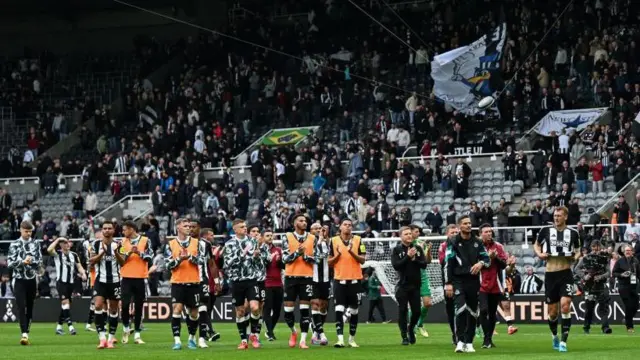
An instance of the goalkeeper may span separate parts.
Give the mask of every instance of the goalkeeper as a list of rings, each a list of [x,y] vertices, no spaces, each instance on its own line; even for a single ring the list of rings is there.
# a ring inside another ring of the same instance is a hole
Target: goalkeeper
[[[426,268],[420,270],[421,276],[420,295],[422,302],[421,311],[417,325],[419,333],[424,337],[429,337],[429,334],[424,327],[424,323],[426,319],[429,309],[432,306],[430,282],[427,270]],[[420,241],[419,238],[421,234],[421,229],[416,225],[410,225],[412,233],[413,240],[412,244],[415,246],[420,246],[424,251],[427,265],[431,263],[432,258],[431,253],[431,244],[425,241]],[[412,318],[410,314],[408,318]]]

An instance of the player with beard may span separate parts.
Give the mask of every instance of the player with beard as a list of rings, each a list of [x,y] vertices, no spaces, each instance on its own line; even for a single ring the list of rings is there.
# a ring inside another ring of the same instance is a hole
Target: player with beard
[[[312,344],[317,345],[328,345],[328,340],[324,332],[323,326],[327,316],[328,302],[330,295],[330,269],[327,260],[329,253],[329,245],[328,228],[323,227],[321,224],[317,222],[311,225],[310,232],[315,236],[314,253],[315,260],[313,266],[313,294],[311,302],[312,310],[312,327],[313,333],[312,340]]]
[[[458,341],[455,352],[475,352],[473,342],[478,314],[478,310],[480,283],[480,271],[490,266],[490,260],[483,243],[472,234],[470,216],[462,216],[458,222],[460,233],[454,238],[449,241],[446,254],[445,293],[447,297],[455,296],[454,300],[456,308],[456,337]]]
[[[447,240],[443,242],[439,245],[438,254],[439,261],[441,266],[443,285],[445,282],[445,270],[446,272],[445,263],[446,251],[450,240],[458,234],[459,230],[458,226],[454,224],[451,224],[446,227],[445,236],[447,236]],[[456,340],[455,327],[455,305],[452,297],[445,296],[445,307],[448,320],[452,336],[452,344],[455,346],[457,342]]]
[[[429,337],[429,334],[423,325],[428,314],[429,309],[432,305],[431,296],[430,280],[426,268],[420,269],[421,278],[420,295],[422,303],[420,310],[420,315],[417,324],[417,328],[423,337]],[[419,238],[421,234],[420,227],[413,224],[409,226],[412,232],[413,244],[415,246],[419,246],[423,249],[427,265],[431,263],[432,259],[431,250],[431,244],[425,241],[420,241]],[[411,318],[411,311],[409,314],[409,318]]]
[[[328,260],[329,266],[333,266],[334,270],[334,286],[335,306],[336,328],[338,339],[334,347],[339,348],[345,348],[343,332],[344,330],[344,322],[343,317],[347,306],[350,310],[350,324],[348,345],[353,348],[358,348],[359,346],[355,341],[355,336],[357,331],[358,319],[358,308],[360,300],[358,295],[362,290],[362,286],[361,282],[363,278],[362,267],[366,260],[366,248],[360,237],[352,234],[353,225],[351,220],[347,218],[340,221],[340,234],[331,238],[330,252]]]
[[[574,279],[572,271],[572,263],[581,256],[579,235],[577,231],[567,227],[568,209],[562,206],[556,208],[553,215],[554,225],[541,229],[534,245],[535,254],[542,260],[546,262],[544,285],[546,302],[548,306],[548,321],[552,336],[552,343],[553,349],[563,352],[567,352],[567,341],[571,327],[571,306],[575,288]],[[561,314],[561,338],[558,337],[558,314]]]
[[[486,349],[496,347],[492,340],[497,320],[496,316],[498,306],[503,297],[504,290],[500,280],[503,270],[506,266],[507,256],[503,246],[493,240],[493,230],[489,224],[482,224],[480,228],[481,239],[489,255],[490,261],[489,267],[481,269],[481,283],[479,295],[480,317],[480,321],[484,334],[484,339],[482,347]]]
[[[126,262],[118,250],[119,246],[114,241],[113,237],[115,230],[115,224],[109,220],[102,223],[102,240],[94,242],[91,248],[91,253],[90,264],[94,266],[96,270],[96,280],[94,289],[96,329],[99,335],[99,342],[98,349],[114,348],[114,343],[118,322],[119,303],[121,295],[120,279],[121,281],[120,267]],[[105,327],[107,312],[108,314],[108,340],[106,334]]]
[[[298,333],[295,327],[295,301],[299,300],[300,318],[300,334],[299,347],[302,349],[307,349],[306,338],[309,328],[311,319],[310,308],[310,301],[313,296],[314,254],[314,247],[316,239],[314,235],[306,232],[307,226],[307,217],[299,213],[293,218],[294,232],[286,233],[286,237],[282,244],[285,267],[285,273],[284,284],[285,288],[284,295],[284,318],[287,325],[291,330],[289,342],[289,347],[295,347],[298,339]]]

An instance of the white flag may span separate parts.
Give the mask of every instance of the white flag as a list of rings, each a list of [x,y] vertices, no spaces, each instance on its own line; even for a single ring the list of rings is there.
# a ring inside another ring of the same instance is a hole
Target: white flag
[[[555,132],[558,136],[564,128],[569,132],[574,131],[580,132],[588,126],[592,124],[604,114],[607,110],[607,108],[592,108],[588,109],[570,110],[554,111],[550,112],[541,119],[535,127],[535,131],[539,134],[545,136],[551,136],[551,132]]]
[[[493,95],[497,91],[501,90],[502,83],[500,69],[500,62],[506,36],[506,24],[502,24],[488,34],[469,45],[458,48],[436,56],[432,62],[431,76],[434,81],[434,95],[457,110],[472,115],[481,112],[477,105],[482,98]]]

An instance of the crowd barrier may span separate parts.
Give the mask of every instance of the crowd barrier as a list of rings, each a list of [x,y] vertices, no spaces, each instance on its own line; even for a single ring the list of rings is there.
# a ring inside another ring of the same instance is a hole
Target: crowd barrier
[[[512,299],[512,315],[516,323],[547,324],[546,316],[547,308],[542,294],[534,295],[515,295]],[[170,322],[171,314],[171,297],[149,297],[145,305],[144,314],[145,322]],[[60,305],[59,299],[39,298],[35,302],[33,322],[53,323],[58,320]],[[229,296],[223,296],[218,298],[212,312],[212,318],[214,322],[235,322],[234,307]],[[0,321],[9,323],[18,321],[15,300],[11,299],[0,299]],[[609,320],[612,324],[622,324],[625,316],[624,307],[621,298],[617,295],[613,295],[608,314]],[[72,317],[75,322],[86,322],[87,310],[90,304],[90,298],[85,297],[73,299]],[[447,319],[444,302],[434,304],[426,321],[432,323],[446,323]],[[573,321],[583,321],[586,307],[583,297],[576,297],[573,302],[572,309]],[[394,321],[398,320],[398,306],[391,297],[383,297],[383,302],[388,319]],[[365,299],[359,313],[360,321],[366,321],[370,303]],[[330,310],[327,322],[335,322],[334,311]],[[636,313],[634,321],[640,321],[640,314]],[[599,321],[599,314],[596,308],[595,318]],[[379,320],[379,315],[376,310],[375,316]],[[503,318],[504,314],[500,313],[499,320]],[[329,308],[334,309],[331,303]]]

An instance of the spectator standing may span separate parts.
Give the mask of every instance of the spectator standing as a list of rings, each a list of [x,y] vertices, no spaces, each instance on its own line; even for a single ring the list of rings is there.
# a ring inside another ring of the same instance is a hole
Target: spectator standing
[[[583,156],[579,161],[577,166],[575,167],[574,172],[576,177],[577,191],[579,193],[586,194],[588,191],[588,175],[590,170],[589,165],[586,164],[586,160]]]
[[[90,189],[88,189],[88,192],[85,199],[84,204],[84,209],[85,211],[87,216],[91,216],[91,217],[95,216],[97,212],[98,202],[98,198],[96,194]]]
[[[77,219],[81,219],[83,218],[83,214],[85,202],[85,200],[82,196],[81,192],[79,190],[74,197],[72,199],[72,211],[73,217]]]
[[[498,229],[498,242],[502,244],[508,244],[509,240],[508,230],[503,228],[508,226],[509,212],[508,206],[504,198],[502,198],[499,203],[498,207],[497,207],[495,212],[497,225]]]

